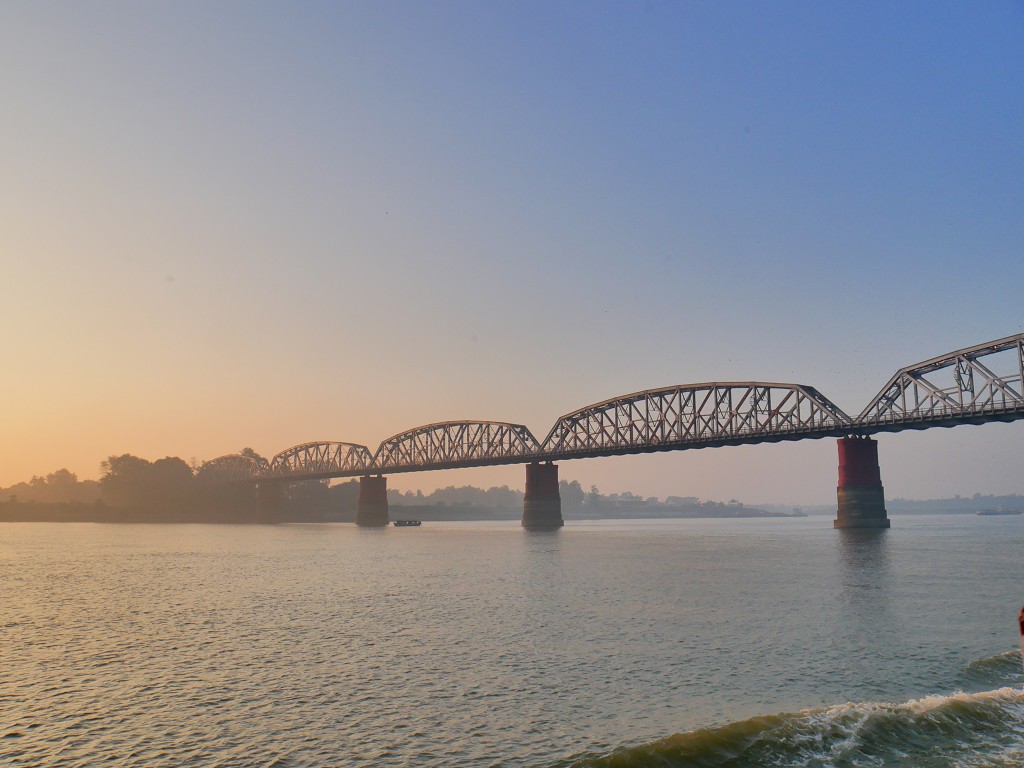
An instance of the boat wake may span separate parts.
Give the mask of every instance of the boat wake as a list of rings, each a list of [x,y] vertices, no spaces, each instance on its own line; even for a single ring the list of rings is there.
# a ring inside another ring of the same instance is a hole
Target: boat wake
[[[901,703],[860,702],[752,718],[721,726],[677,734],[643,746],[620,750],[609,755],[570,762],[572,768],[774,768],[785,766],[820,768],[904,767],[911,768],[994,768],[1024,765],[1024,688],[1002,687],[984,692],[929,696]],[[1021,679],[1020,653],[1016,651],[971,662],[964,675],[973,679]]]
[[[1017,649],[973,661],[966,667],[963,676],[964,683],[974,686],[980,685],[987,686],[1020,684],[1022,677],[1022,665],[1021,652]]]

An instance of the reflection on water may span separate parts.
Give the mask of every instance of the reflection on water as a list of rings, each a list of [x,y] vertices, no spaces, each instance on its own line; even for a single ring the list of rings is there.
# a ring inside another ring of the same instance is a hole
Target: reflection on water
[[[547,528],[539,527],[523,527],[522,530],[527,539],[532,538],[546,540],[559,536],[564,529],[560,527],[551,527]]]
[[[573,522],[561,531],[525,532],[515,523],[428,523],[417,529],[360,530],[350,525],[254,526],[9,525],[0,527],[0,764],[47,765],[245,766],[277,763],[292,768],[332,765],[381,768],[501,765],[507,768],[570,764],[572,755],[597,755],[679,732],[760,715],[859,701],[899,701],[953,690],[968,664],[1014,648],[1024,525],[972,517],[904,520],[889,531],[833,530],[828,518]],[[967,681],[988,686],[990,664]]]
[[[836,529],[836,543],[837,555],[843,587],[843,604],[859,612],[867,608],[872,612],[880,607],[880,603],[885,602],[892,579],[887,545],[889,529]]]
[[[866,684],[869,694],[878,695],[885,689],[886,681],[878,672],[886,667],[879,664],[879,659],[886,659],[894,665],[908,652],[904,618],[893,605],[895,583],[890,552],[890,529],[836,529],[835,533],[836,575],[840,585],[835,608],[837,619],[833,626],[832,644],[838,658],[844,660],[842,671],[838,671],[852,686]]]

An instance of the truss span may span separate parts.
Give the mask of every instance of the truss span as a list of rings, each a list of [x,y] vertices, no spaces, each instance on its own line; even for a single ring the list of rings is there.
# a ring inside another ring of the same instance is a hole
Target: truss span
[[[811,386],[760,382],[712,382],[648,390],[593,404],[559,418],[541,445],[525,425],[487,421],[454,421],[421,426],[386,439],[372,456],[366,446],[340,442],[314,442],[296,446],[276,455],[271,463],[235,453],[205,462],[196,476],[203,482],[286,481],[544,461],[873,433],[1024,419],[1024,333],[959,350],[900,369],[855,420]]]
[[[900,369],[857,418],[857,425],[865,432],[892,431],[995,421],[1011,421],[1024,418],[1024,333],[959,350]]]
[[[373,462],[373,471],[392,472],[516,463],[529,460],[541,450],[538,441],[526,426],[501,422],[483,421],[453,421],[427,425],[396,435],[381,443]]]
[[[284,477],[299,475],[306,479],[321,477],[325,478],[359,474],[369,470],[374,459],[367,446],[343,442],[323,441],[302,444],[288,449],[274,456],[269,465],[269,474],[275,477]]]
[[[817,437],[846,434],[851,420],[843,411],[812,387],[800,385],[756,382],[716,383],[677,386],[643,391],[588,406],[559,419],[544,441],[542,452],[553,459],[649,452]]]
[[[269,469],[269,465],[266,461],[239,454],[231,454],[212,459],[202,464],[197,473],[197,479],[204,482],[222,482],[251,481],[266,475]]]

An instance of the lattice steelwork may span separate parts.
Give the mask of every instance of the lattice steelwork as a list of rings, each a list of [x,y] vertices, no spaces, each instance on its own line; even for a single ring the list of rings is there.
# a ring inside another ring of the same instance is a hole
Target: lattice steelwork
[[[206,482],[225,482],[254,480],[266,475],[269,470],[269,464],[264,460],[258,460],[248,456],[237,454],[231,454],[212,459],[202,464],[197,473],[197,479]]]
[[[540,445],[528,428],[522,425],[499,422],[475,421],[459,421],[427,425],[393,436],[381,444],[374,458],[374,471],[407,471],[420,469],[512,463],[517,463],[537,454]]]
[[[545,439],[543,453],[554,458],[564,458],[671,450],[846,434],[851,420],[847,415],[811,386],[754,382],[688,384],[644,391],[591,405],[560,418]]]
[[[1024,400],[1022,386],[1024,382],[1024,333],[960,350],[899,370],[859,416],[856,422],[863,432],[884,431],[995,421],[1012,421],[1024,417]]]
[[[318,442],[295,446],[275,456],[271,465],[242,455],[223,456],[203,464],[197,476],[205,481],[251,481],[267,478],[309,479],[528,462],[849,435],[1024,419],[1024,333],[958,351],[899,370],[857,419],[852,419],[813,387],[779,383],[743,382],[684,385],[640,392],[591,405],[560,418],[541,446],[526,426],[501,422],[459,421],[420,426],[384,441],[372,457],[366,446],[337,442]]]
[[[274,456],[270,464],[270,474],[277,477],[293,475],[333,477],[348,473],[357,474],[370,468],[373,458],[367,446],[342,442],[312,442],[292,447]]]

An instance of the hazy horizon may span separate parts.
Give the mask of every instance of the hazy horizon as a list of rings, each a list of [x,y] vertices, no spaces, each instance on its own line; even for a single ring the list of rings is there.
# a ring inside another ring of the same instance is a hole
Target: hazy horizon
[[[369,445],[417,425],[452,419],[487,419],[526,424],[541,439],[558,416],[593,402],[647,388],[704,381],[779,381],[812,385],[851,415],[860,411],[900,366],[1022,331],[1024,131],[1024,8],[1009,2],[978,5],[890,4],[496,3],[219,3],[145,5],[12,3],[0,7],[0,80],[4,94],[0,309],[6,361],[0,405],[0,486],[66,467],[86,480],[110,454],[208,459],[249,445],[266,456],[314,439]],[[825,504],[835,500],[836,448],[832,439],[561,463],[561,477],[610,492],[748,499],[753,503]],[[1021,425],[992,425],[879,436],[882,481],[888,497],[935,498],[971,492],[1023,493]],[[392,488],[523,484],[522,466],[391,476]]]

